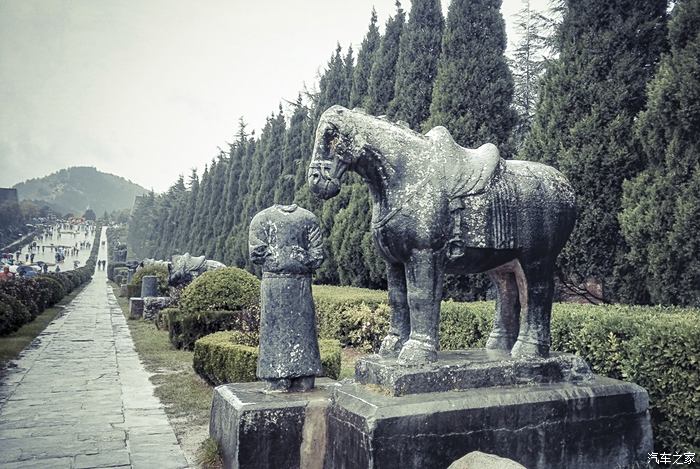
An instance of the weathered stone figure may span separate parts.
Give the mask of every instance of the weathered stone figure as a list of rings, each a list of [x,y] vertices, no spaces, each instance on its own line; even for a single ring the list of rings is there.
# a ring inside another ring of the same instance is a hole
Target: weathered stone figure
[[[386,261],[392,319],[390,332],[383,342],[380,353],[388,357],[399,353],[398,360],[406,365],[437,360],[440,306],[444,272],[467,273],[488,272],[498,291],[494,328],[487,342],[487,348],[509,350],[513,356],[547,356],[550,348],[550,320],[555,259],[567,240],[574,225],[576,212],[574,192],[565,177],[552,167],[532,162],[500,159],[496,146],[488,144],[474,150],[458,146],[444,127],[436,127],[424,135],[392,122],[334,105],[322,114],[316,133],[314,152],[308,171],[308,181],[312,192],[325,199],[338,195],[342,176],[348,169],[357,172],[368,185],[373,203],[372,230],[379,251]]]
[[[262,265],[260,339],[260,346],[257,373],[258,378],[268,381],[270,390],[293,391],[307,391],[313,388],[316,375],[320,374],[322,370],[318,345],[314,306],[311,291],[312,273],[321,263],[323,259],[321,232],[315,215],[296,205],[275,205],[256,214],[251,223],[249,231],[249,251],[252,262]]]

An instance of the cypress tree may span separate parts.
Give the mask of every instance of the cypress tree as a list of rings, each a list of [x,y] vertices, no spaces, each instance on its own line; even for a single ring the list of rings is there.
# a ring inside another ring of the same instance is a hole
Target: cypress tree
[[[407,122],[412,129],[419,130],[424,121],[429,117],[433,85],[437,72],[437,64],[444,25],[444,21],[439,0],[414,0],[412,5],[408,21],[401,37],[399,55],[397,63],[395,88],[394,97],[389,108],[389,113],[392,117]]]
[[[260,165],[260,172],[261,178],[260,183],[253,188],[256,193],[255,213],[272,205],[274,201],[275,190],[283,171],[283,163],[285,143],[285,133],[286,125],[285,118],[280,104],[278,114],[271,120],[271,124],[268,130],[269,134],[265,146],[262,150]]]
[[[493,143],[506,150],[503,154],[508,155],[507,146],[516,117],[511,105],[513,93],[513,80],[504,55],[506,46],[505,23],[500,12],[501,0],[453,0],[450,5],[442,45],[442,49],[430,107],[431,116],[423,130],[439,125],[445,126],[460,145],[473,148],[485,143]]]
[[[569,178],[577,193],[579,212],[577,225],[560,258],[561,271],[566,281],[576,286],[590,277],[600,282],[607,298],[620,301],[619,293],[627,289],[622,284],[634,284],[633,269],[626,268],[624,261],[626,248],[617,218],[620,208],[623,181],[635,176],[642,168],[638,149],[634,146],[632,131],[634,117],[644,107],[645,87],[655,68],[665,43],[666,0],[653,0],[642,2],[634,0],[612,0],[604,3],[594,0],[567,0],[564,17],[558,32],[559,58],[551,63],[542,81],[541,95],[532,129],[520,155],[524,158],[555,165]]]
[[[394,97],[394,90],[396,78],[396,66],[398,58],[400,41],[405,21],[405,14],[398,0],[396,4],[397,13],[387,21],[384,34],[381,38],[380,44],[372,67],[368,85],[368,96],[362,104],[369,113],[377,115],[386,113],[390,102]]]
[[[305,158],[305,150],[304,139],[306,136],[306,128],[308,116],[308,110],[304,105],[300,94],[294,106],[294,111],[290,120],[290,124],[285,136],[281,175],[277,182],[274,198],[275,203],[285,204],[289,204],[293,202],[294,198],[297,167],[302,165]]]
[[[513,50],[511,65],[514,81],[514,88],[513,103],[518,116],[517,122],[514,130],[514,147],[516,151],[521,147],[524,140],[530,129],[534,117],[536,104],[538,100],[539,81],[544,71],[549,38],[546,32],[548,28],[548,20],[541,14],[532,8],[530,0],[523,0],[523,7],[516,16],[515,26],[520,35],[520,39]]]
[[[368,89],[370,76],[376,53],[380,43],[380,37],[379,30],[377,26],[377,17],[376,10],[373,8],[371,15],[371,19],[368,31],[364,38],[357,56],[357,62],[353,74],[352,88],[350,98],[350,108],[359,107],[368,97]]]
[[[639,270],[651,302],[656,303],[700,306],[700,194],[700,63],[698,59],[700,52],[700,0],[684,0],[677,3],[673,11],[669,29],[670,52],[663,57],[658,72],[648,88],[648,107],[639,115],[635,129],[648,167],[634,179],[625,183],[623,205],[620,220],[625,238],[630,247],[629,262]]]

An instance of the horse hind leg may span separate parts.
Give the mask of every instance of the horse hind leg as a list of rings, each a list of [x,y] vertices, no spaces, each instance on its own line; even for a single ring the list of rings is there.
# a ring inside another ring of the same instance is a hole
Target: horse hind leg
[[[525,298],[520,301],[525,305],[521,315],[520,328],[518,338],[511,352],[513,357],[545,357],[549,355],[551,340],[551,314],[553,295],[553,263],[545,262],[539,262],[528,265],[523,265],[526,281],[526,287]]]
[[[515,343],[518,335],[519,326],[520,308],[518,287],[515,273],[507,267],[489,271],[489,275],[497,290],[496,307],[493,330],[490,334],[485,347],[488,349],[510,351]]]

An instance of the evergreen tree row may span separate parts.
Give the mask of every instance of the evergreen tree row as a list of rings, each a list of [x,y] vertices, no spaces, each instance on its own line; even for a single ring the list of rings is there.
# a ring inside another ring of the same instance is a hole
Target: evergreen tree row
[[[575,292],[588,281],[599,282],[608,301],[700,304],[698,217],[700,213],[700,170],[698,166],[698,0],[676,1],[668,28],[667,0],[608,0],[555,0],[560,17],[549,36],[553,21],[532,9],[526,0],[517,22],[523,36],[509,62],[504,55],[506,40],[500,0],[451,0],[447,18],[443,18],[439,0],[414,0],[407,16],[399,2],[380,35],[376,11],[371,13],[369,28],[356,54],[338,44],[319,80],[317,91],[303,93],[287,108],[271,114],[259,135],[248,133],[242,119],[230,146],[210,162],[203,173],[180,178],[166,193],[141,196],[133,209],[129,238],[132,256],[164,258],[184,250],[248,269],[247,234],[249,221],[256,212],[274,203],[297,203],[317,213],[325,233],[327,259],[317,274],[318,282],[369,287],[386,287],[384,265],[371,240],[369,194],[360,180],[350,175],[338,197],[323,202],[311,196],[306,186],[306,172],[318,118],[330,105],[359,106],[376,115],[386,115],[422,132],[443,124],[461,145],[475,147],[487,142],[497,143],[503,156],[534,160],[553,165],[565,173],[575,187],[579,201],[579,221],[559,265],[561,279]],[[483,278],[450,277],[446,283],[449,296],[464,298],[484,297],[488,284]]]

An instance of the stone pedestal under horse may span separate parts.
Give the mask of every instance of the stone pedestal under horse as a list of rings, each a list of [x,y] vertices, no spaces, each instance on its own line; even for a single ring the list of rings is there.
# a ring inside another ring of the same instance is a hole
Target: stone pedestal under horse
[[[444,272],[460,274],[487,272],[497,288],[496,317],[486,348],[511,351],[512,356],[547,356],[549,352],[554,262],[573,229],[576,213],[574,192],[565,177],[552,167],[532,162],[501,159],[495,145],[486,144],[476,149],[467,149],[456,144],[445,127],[436,127],[424,135],[382,118],[372,117],[361,111],[334,106],[322,114],[316,133],[314,151],[308,170],[308,182],[312,192],[325,199],[338,195],[344,172],[353,171],[360,175],[369,187],[372,203],[372,231],[379,253],[386,259],[390,306],[392,313],[390,332],[383,341],[380,353],[386,356],[398,355],[399,363],[417,364],[437,360],[439,322]]]

